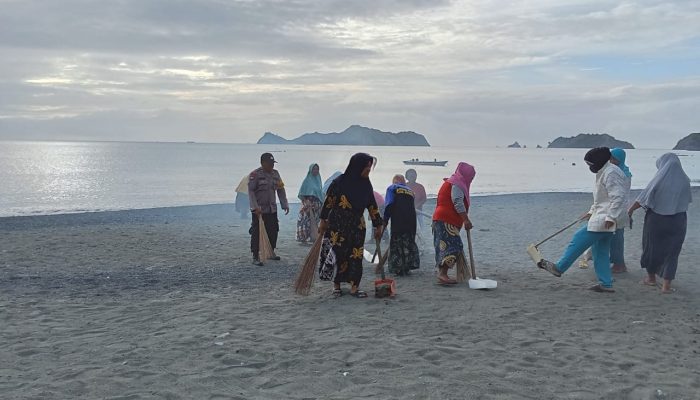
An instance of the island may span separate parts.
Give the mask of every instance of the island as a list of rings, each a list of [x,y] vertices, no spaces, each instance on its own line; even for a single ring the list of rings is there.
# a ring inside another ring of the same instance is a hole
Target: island
[[[567,138],[563,137],[559,137],[552,142],[549,143],[548,148],[588,148],[603,147],[629,149],[634,149],[634,146],[628,142],[615,139],[613,136],[606,134],[580,134],[576,136]]]
[[[521,148],[521,146],[517,141],[512,144],[507,146],[509,148]]]
[[[674,150],[700,151],[700,133],[691,133],[691,134],[680,140],[673,149]]]
[[[305,145],[327,145],[380,146],[422,146],[429,147],[430,145],[426,138],[422,135],[415,132],[409,131],[400,132],[396,133],[383,131],[358,125],[353,125],[341,132],[322,133],[316,132],[310,133],[306,133],[294,139],[286,139],[271,132],[267,132],[258,140],[257,144],[265,144],[282,145],[286,144]]]

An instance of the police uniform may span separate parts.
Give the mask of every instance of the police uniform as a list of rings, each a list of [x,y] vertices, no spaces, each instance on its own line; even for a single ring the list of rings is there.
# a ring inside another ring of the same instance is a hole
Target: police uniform
[[[252,212],[257,208],[261,208],[263,221],[272,247],[275,250],[279,228],[277,213],[276,194],[278,197],[283,209],[289,209],[283,182],[278,171],[274,169],[270,172],[267,172],[261,167],[250,173],[248,184],[248,195]],[[252,223],[250,231],[251,237],[251,249],[254,259],[258,260],[259,242],[259,222],[257,214],[253,213],[252,218]],[[276,162],[270,153],[266,153],[261,157],[261,161],[269,161]]]

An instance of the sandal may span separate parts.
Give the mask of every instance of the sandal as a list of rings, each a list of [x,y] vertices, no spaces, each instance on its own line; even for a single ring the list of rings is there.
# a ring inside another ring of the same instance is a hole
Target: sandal
[[[367,298],[368,296],[366,292],[361,290],[357,290],[356,292],[351,292],[350,295],[357,298]]]
[[[537,263],[537,266],[541,269],[543,269],[549,272],[553,275],[557,277],[561,277],[561,273],[557,268],[555,264],[550,261],[542,259],[541,261]]]
[[[342,296],[343,294],[341,289],[334,289],[332,293],[332,295],[334,298],[338,298]]]

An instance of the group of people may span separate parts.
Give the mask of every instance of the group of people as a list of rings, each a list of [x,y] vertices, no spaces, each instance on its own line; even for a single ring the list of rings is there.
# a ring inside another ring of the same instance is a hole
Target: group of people
[[[335,172],[323,186],[318,163],[311,165],[298,193],[301,206],[297,223],[297,241],[304,243],[315,241],[320,234],[322,242],[318,272],[321,280],[333,282],[333,296],[343,296],[341,283],[350,283],[350,296],[368,297],[360,288],[367,228],[366,209],[373,229],[373,239],[380,241],[385,230],[389,230],[389,271],[398,276],[403,276],[420,267],[420,255],[416,240],[417,228],[425,214],[422,209],[427,199],[424,187],[416,182],[417,172],[409,169],[405,175],[395,175],[383,198],[373,189],[369,176],[378,159],[365,153],[358,153],[352,156],[344,172]],[[631,227],[633,212],[640,208],[646,209],[641,265],[648,272],[642,284],[656,286],[656,276],[663,278],[662,293],[670,293],[686,231],[686,212],[691,201],[690,181],[682,168],[678,155],[666,153],[657,160],[657,173],[633,203],[630,198],[631,176],[624,150],[601,147],[588,151],[583,159],[595,175],[592,207],[580,218],[588,221],[576,233],[562,256],[556,263],[542,259],[537,266],[559,277],[590,247],[598,282],[591,289],[598,292],[613,292],[612,273],[626,272],[624,257],[624,229]],[[477,174],[474,166],[461,161],[452,175],[444,179],[437,196],[435,209],[431,218],[438,283],[442,285],[457,284],[448,273],[465,253],[460,233],[462,229],[470,230],[473,226],[469,217],[471,184]],[[263,221],[274,250],[279,229],[276,213],[275,194],[279,198],[283,211],[290,212],[283,181],[274,167],[275,160],[271,153],[261,155],[261,166],[248,176],[248,196],[253,217],[250,232],[254,263],[260,266],[258,237],[259,221]]]
[[[362,265],[367,226],[363,211],[368,210],[374,238],[379,241],[390,223],[388,270],[398,276],[410,275],[410,271],[420,267],[420,255],[416,241],[419,214],[427,199],[425,189],[417,180],[417,172],[410,168],[405,175],[395,175],[384,196],[375,191],[369,179],[369,175],[377,159],[365,153],[358,153],[352,157],[345,171],[334,173],[323,185],[318,164],[311,164],[298,192],[301,205],[297,220],[296,239],[303,244],[315,241],[319,234],[323,236],[319,272],[320,279],[334,281],[334,295],[339,296],[343,293],[340,287],[341,282],[351,283],[350,294],[357,297],[367,297],[366,293],[358,288],[362,277]],[[274,169],[275,160],[273,154],[265,153],[261,156],[261,166],[247,176],[247,201],[252,214],[251,233],[251,249],[254,265],[262,266],[264,261],[259,258],[259,224],[261,219],[269,236],[271,248],[276,249],[279,226],[276,201],[278,197],[285,214],[290,212],[284,184],[278,171]],[[272,259],[280,259],[274,253]],[[236,192],[241,191],[241,183]],[[239,211],[244,207],[237,205]]]
[[[592,206],[580,219],[588,221],[574,235],[561,258],[555,263],[544,259],[537,263],[539,267],[558,277],[567,271],[577,258],[590,248],[598,283],[589,289],[598,292],[614,292],[612,274],[627,272],[624,260],[624,230],[632,225],[634,212],[640,208],[646,209],[642,240],[642,255],[640,263],[647,273],[641,284],[657,287],[657,276],[664,280],[661,285],[661,293],[673,293],[671,283],[675,276],[678,264],[678,258],[686,235],[688,207],[692,200],[690,180],[683,170],[680,160],[675,153],[665,153],[656,161],[657,173],[633,202],[630,198],[631,173],[626,164],[626,154],[623,149],[600,147],[587,152],[584,159],[592,173],[596,174]]]

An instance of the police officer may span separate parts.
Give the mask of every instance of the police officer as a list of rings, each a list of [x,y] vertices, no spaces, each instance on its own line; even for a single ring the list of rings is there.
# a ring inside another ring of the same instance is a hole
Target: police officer
[[[248,192],[252,217],[252,225],[250,230],[251,238],[251,249],[255,265],[262,266],[263,264],[259,257],[259,220],[258,216],[261,214],[273,251],[276,247],[277,238],[279,229],[279,224],[277,216],[277,205],[275,199],[275,193],[279,198],[282,208],[286,214],[290,213],[283,182],[277,170],[274,169],[275,159],[271,153],[265,153],[261,155],[261,167],[255,170],[250,174],[248,184]],[[273,253],[272,260],[278,260],[281,258]]]

